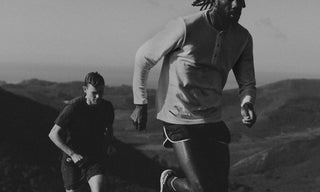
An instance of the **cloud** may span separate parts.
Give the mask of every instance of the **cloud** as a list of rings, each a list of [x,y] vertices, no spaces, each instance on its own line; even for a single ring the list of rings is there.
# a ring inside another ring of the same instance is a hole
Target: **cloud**
[[[264,32],[268,34],[273,38],[277,40],[286,41],[287,41],[287,37],[285,33],[284,33],[276,26],[275,26],[270,18],[263,18],[255,22],[255,25],[259,28],[261,28]]]

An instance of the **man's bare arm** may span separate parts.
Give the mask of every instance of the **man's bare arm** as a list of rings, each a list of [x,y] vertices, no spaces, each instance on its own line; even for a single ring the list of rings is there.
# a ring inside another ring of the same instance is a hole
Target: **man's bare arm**
[[[74,163],[78,162],[79,161],[84,158],[79,154],[78,154],[67,145],[64,140],[62,136],[63,132],[63,130],[60,126],[55,124],[51,130],[49,134],[49,137],[54,144],[65,153],[69,156],[70,156]]]

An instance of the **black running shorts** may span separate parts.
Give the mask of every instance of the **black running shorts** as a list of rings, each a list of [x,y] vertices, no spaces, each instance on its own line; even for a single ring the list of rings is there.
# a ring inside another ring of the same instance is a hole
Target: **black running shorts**
[[[63,154],[61,162],[61,169],[64,186],[66,190],[78,189],[80,187],[85,183],[93,176],[103,174],[101,175],[105,175],[106,167],[106,161],[102,160],[103,159],[97,160],[87,159],[85,163],[85,164],[79,166],[79,165],[74,164],[72,160],[65,154]]]
[[[163,127],[164,137],[165,139],[163,143],[164,147],[168,148],[172,148],[172,143],[187,141],[191,139],[200,141],[206,139],[214,140],[221,143],[229,144],[231,139],[231,136],[228,128],[224,122],[222,121],[218,122],[205,124],[187,125],[172,124],[164,122],[163,123]]]

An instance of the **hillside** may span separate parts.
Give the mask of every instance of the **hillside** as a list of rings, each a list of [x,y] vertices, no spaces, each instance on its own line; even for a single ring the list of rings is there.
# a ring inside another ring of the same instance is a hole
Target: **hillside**
[[[30,99],[15,95],[0,88],[0,104],[2,111],[0,118],[1,123],[0,132],[0,192],[52,192],[63,191],[63,187],[61,179],[59,158],[61,153],[49,140],[48,134],[58,113],[55,109],[38,103]],[[116,191],[140,191],[151,192],[158,187],[158,176],[163,168],[159,165],[158,159],[150,159],[133,147],[122,142],[116,140],[115,144],[117,147],[118,151],[110,160],[110,174],[108,178],[111,183],[110,188],[116,189]],[[139,171],[139,175],[135,174]]]
[[[285,136],[279,136],[272,138],[270,138],[262,142],[256,142],[246,146],[237,146],[238,149],[245,150],[245,147],[249,147],[256,148],[258,145],[262,149],[234,163],[231,169],[231,181],[233,189],[237,188],[244,192],[278,191],[285,192],[314,192],[319,191],[320,183],[320,155],[318,152],[320,149],[320,128],[303,133],[297,134],[289,134]]]
[[[241,125],[239,102],[237,95],[237,90],[226,90],[223,95],[223,103],[224,107],[223,116],[232,132],[232,142],[230,146],[232,167],[230,188],[232,192],[278,191],[285,192],[311,192],[320,186],[320,179],[318,163],[320,159],[317,152],[320,147],[319,137],[320,133],[320,80],[313,80],[300,79],[281,81],[263,86],[258,88],[256,107],[258,118],[257,124],[251,130]],[[6,180],[1,181],[0,186],[10,186],[1,190],[6,192],[15,187],[17,182],[23,183],[24,188],[10,191],[26,191],[32,187],[37,191],[51,191],[45,186],[56,186],[61,188],[61,184],[55,148],[47,141],[47,133],[52,125],[52,121],[58,112],[47,105],[54,105],[57,110],[64,105],[63,101],[82,93],[80,82],[58,83],[35,80],[30,80],[16,84],[2,84],[0,91],[0,103],[5,111],[0,118],[6,124],[0,128],[0,177],[6,176]],[[114,183],[112,188],[127,191],[154,191],[157,187],[159,174],[163,166],[177,167],[177,164],[171,150],[164,149],[161,145],[162,138],[161,125],[155,118],[155,110],[153,104],[149,105],[149,114],[148,129],[142,133],[138,133],[133,129],[129,118],[132,106],[131,88],[129,86],[113,87],[106,86],[106,98],[113,102],[116,107],[115,133],[118,139],[117,144],[121,151],[113,158],[114,164],[113,170],[117,177],[108,178]],[[153,103],[155,90],[151,90],[150,98]],[[144,170],[138,178],[134,173],[140,170]],[[9,92],[29,97],[30,99],[15,95]],[[43,183],[43,185],[35,187],[35,183]],[[40,100],[42,105],[34,101]]]
[[[248,129],[241,125],[241,121],[239,113],[240,110],[239,103],[237,96],[237,90],[225,90],[223,103],[225,107],[223,115],[225,120],[233,132],[233,140],[237,141],[241,139],[241,135],[245,134],[248,138],[256,139],[293,132],[305,131],[308,128],[320,127],[320,80],[315,80],[297,79],[295,80],[285,80],[263,86],[257,88],[256,111],[258,115],[258,119],[256,124],[252,129]]]
[[[53,124],[53,119],[58,115],[57,111],[51,108],[26,98],[19,96],[17,96],[0,88],[0,104],[2,111],[0,118],[1,123],[0,132],[0,142],[3,143],[8,142],[12,143],[12,147],[26,147],[21,143],[26,143],[32,145],[32,148],[36,151],[46,152],[49,146],[49,143],[47,139],[47,135],[49,131]],[[2,149],[0,154],[6,153]],[[17,150],[22,150],[22,148],[17,148]],[[12,151],[9,153],[13,153]]]
[[[79,81],[60,83],[46,81],[35,79],[29,79],[16,84],[0,84],[2,88],[15,94],[20,95],[26,97],[43,104],[48,105],[56,109],[61,110],[65,104],[64,102],[73,98],[84,94],[82,89],[83,83]],[[115,109],[129,109],[133,108],[132,99],[132,90],[130,86],[124,85],[117,87],[113,87],[106,85],[104,92],[104,98],[113,102]],[[150,107],[154,106],[154,100],[155,90],[149,90],[150,100]]]
[[[52,125],[52,119],[57,115],[57,111],[53,109],[23,97],[14,95],[0,88],[0,104],[2,111],[0,117],[1,124],[0,131],[0,191],[7,192],[12,191],[16,192],[29,191],[57,191],[62,189],[60,180],[52,179],[59,177],[57,160],[58,156],[58,152],[49,141],[47,135]],[[52,185],[52,189],[47,187]]]
[[[235,142],[243,138],[256,140],[265,137],[293,132],[302,131],[307,128],[312,128],[320,126],[320,80],[302,79],[294,79],[290,80],[286,80],[262,86],[257,88],[256,111],[258,115],[258,119],[256,124],[251,130],[244,127],[241,122],[239,102],[236,89],[223,91],[223,118],[232,131],[232,141]],[[82,82],[57,83],[44,81],[35,79],[31,79],[17,84],[3,84],[2,88],[19,95],[27,97],[43,104],[51,106],[59,110],[64,106],[64,101],[82,94]],[[105,91],[105,98],[113,102],[116,109],[116,126],[118,131],[123,132],[130,130],[131,126],[129,119],[130,114],[133,107],[132,100],[132,91],[130,86],[123,85],[119,87],[112,87],[106,86]],[[161,135],[160,123],[155,118],[155,110],[153,110],[155,101],[155,90],[149,90],[149,118],[148,127],[150,127],[149,132]],[[128,133],[120,133],[122,135]]]

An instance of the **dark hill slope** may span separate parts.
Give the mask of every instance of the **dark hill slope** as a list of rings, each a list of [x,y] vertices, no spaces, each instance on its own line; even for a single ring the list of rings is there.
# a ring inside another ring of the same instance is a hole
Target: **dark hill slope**
[[[48,134],[58,113],[55,109],[26,98],[19,96],[13,94],[0,88],[0,104],[2,111],[0,115],[0,123],[1,121],[0,133],[0,192],[52,192],[63,191],[63,187],[60,172],[59,162],[60,152],[52,143],[48,138]],[[110,161],[110,187],[119,192],[124,191],[128,192],[141,191],[154,191],[158,186],[158,177],[162,168],[156,160],[147,158],[145,155],[135,149],[131,146],[116,140],[115,144],[119,150]]]
[[[32,148],[35,154],[31,154],[27,153],[26,155],[30,155],[30,157],[36,155],[36,151],[40,151],[42,155],[46,155],[48,152],[49,143],[47,137],[47,135],[53,124],[53,120],[57,115],[57,111],[47,106],[38,103],[26,98],[19,96],[17,96],[0,88],[0,104],[2,111],[0,117],[1,126],[0,129],[0,143],[9,142],[12,144],[11,147],[18,147],[22,150],[24,147],[28,147]],[[23,146],[22,143],[28,144]],[[1,151],[2,154],[5,151]]]
[[[52,126],[52,122],[57,114],[57,111],[49,107],[42,105],[31,100],[20,96],[17,96],[0,88],[0,103],[1,109],[0,120],[1,124],[0,131],[0,191],[6,192],[33,191],[57,191],[62,189],[60,180],[52,179],[59,177],[57,159],[58,153],[48,139],[47,134]]]

